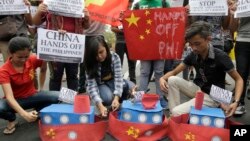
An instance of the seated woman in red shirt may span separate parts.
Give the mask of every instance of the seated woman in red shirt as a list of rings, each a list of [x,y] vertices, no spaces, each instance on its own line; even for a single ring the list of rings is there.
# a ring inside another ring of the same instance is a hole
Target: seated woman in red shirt
[[[34,72],[39,66],[42,70],[46,69],[46,64],[44,61],[40,60],[34,55],[30,55],[31,48],[31,44],[28,38],[24,37],[15,37],[10,40],[9,45],[9,50],[10,56],[8,60],[0,67],[0,83],[2,87],[4,94],[4,98],[0,100],[0,118],[8,120],[7,126],[4,130],[4,134],[12,134],[15,130],[16,121],[16,117],[15,113],[17,113],[29,122],[35,121],[38,117],[38,111],[42,108],[47,106],[53,103],[57,103],[58,99],[59,91],[36,91],[34,84]],[[24,110],[29,109],[33,108],[36,110],[29,111]],[[44,80],[45,76],[39,78]],[[45,83],[41,80],[40,82]]]

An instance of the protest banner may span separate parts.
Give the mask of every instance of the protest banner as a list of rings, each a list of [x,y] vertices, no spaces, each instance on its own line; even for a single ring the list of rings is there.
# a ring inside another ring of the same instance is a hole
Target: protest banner
[[[23,0],[0,0],[0,15],[15,15],[29,13],[29,9],[28,8],[25,4]]]
[[[228,15],[228,8],[227,1],[225,0],[189,0],[190,12],[190,16],[223,16]]]
[[[129,58],[133,60],[147,60],[170,59],[180,59],[182,55],[184,44],[184,38],[186,22],[186,13],[185,8],[181,7],[176,8],[164,8],[150,9],[138,10],[126,11],[124,16],[123,23],[124,32],[129,54]]]
[[[43,60],[70,63],[79,63],[83,62],[84,53],[85,49],[85,35],[70,33],[68,33],[62,34],[57,31],[38,28],[38,35],[37,52],[38,58]]]
[[[234,15],[236,19],[237,18],[246,17],[250,17],[250,1],[246,0],[238,0],[237,4],[237,8]]]
[[[44,0],[44,3],[48,6],[48,10],[52,13],[56,15],[60,15],[68,17],[71,17],[80,18],[84,16],[83,10],[84,8],[84,1],[82,0],[72,0],[68,1],[60,0]]]

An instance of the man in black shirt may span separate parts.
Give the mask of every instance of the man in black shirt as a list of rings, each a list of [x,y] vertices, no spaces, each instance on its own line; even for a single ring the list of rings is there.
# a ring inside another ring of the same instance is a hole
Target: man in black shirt
[[[188,42],[193,50],[183,61],[182,63],[178,65],[175,69],[165,74],[160,80],[160,84],[161,90],[167,94],[169,103],[169,109],[173,116],[180,115],[180,114],[189,113],[191,106],[194,106],[195,102],[195,95],[197,91],[202,91],[205,93],[203,105],[211,107],[217,107],[221,104],[212,99],[209,95],[210,89],[212,85],[215,85],[222,88],[225,88],[224,77],[226,72],[232,77],[235,82],[235,96],[233,99],[233,103],[231,103],[226,111],[228,115],[226,116],[231,116],[235,111],[238,105],[243,88],[243,80],[235,69],[233,64],[231,60],[227,54],[221,50],[213,47],[211,43],[211,25],[208,23],[203,21],[199,21],[194,23],[187,29],[185,37],[187,42]],[[187,81],[182,78],[175,76],[189,66],[193,66],[196,71],[196,76],[193,82]],[[182,104],[180,102],[180,94],[182,93],[193,99],[189,101]]]

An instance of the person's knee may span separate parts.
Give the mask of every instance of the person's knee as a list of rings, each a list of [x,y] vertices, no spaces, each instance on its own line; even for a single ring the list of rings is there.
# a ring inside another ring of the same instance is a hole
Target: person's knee
[[[171,116],[178,116],[184,113],[177,107],[176,107],[174,108],[173,108],[171,112]]]
[[[113,98],[113,94],[111,90],[105,86],[101,87],[99,87],[100,94],[101,98],[102,99],[104,104],[107,105],[111,105]]]
[[[174,85],[176,84],[178,77],[176,76],[170,76],[168,79],[168,84],[169,86]]]

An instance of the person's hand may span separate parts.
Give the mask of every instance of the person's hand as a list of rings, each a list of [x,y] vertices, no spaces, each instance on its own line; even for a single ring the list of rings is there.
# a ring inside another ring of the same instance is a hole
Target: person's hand
[[[168,92],[168,85],[166,80],[161,77],[159,81],[160,85],[160,89],[165,93],[167,94]]]
[[[48,12],[48,8],[46,4],[42,3],[40,4],[39,5],[37,11],[44,13]]]
[[[119,16],[118,20],[121,21],[123,20],[125,11],[121,11],[119,15]]]
[[[108,109],[104,106],[102,104],[99,108],[99,110],[102,118],[103,117],[107,117],[108,113]]]
[[[190,12],[190,6],[188,5],[185,6],[186,12],[188,15]]]
[[[26,4],[25,5],[30,7],[31,6],[31,2],[30,4],[29,0],[24,0],[22,1]]]
[[[237,7],[237,3],[236,2],[232,0],[229,0],[227,1],[230,14],[234,14],[235,10],[236,12]]]
[[[83,11],[84,15],[84,17],[89,17],[90,16],[89,12],[87,8],[86,7]]]
[[[235,112],[238,105],[238,103],[234,102],[235,103],[231,103],[230,105],[221,104],[220,107],[225,111],[226,117],[231,117],[234,113]]]
[[[26,121],[31,122],[33,122],[37,120],[38,116],[38,112],[34,110],[32,111],[26,112],[23,117]]]
[[[119,97],[117,96],[115,96],[113,102],[112,100],[111,108],[112,106],[112,111],[116,111],[119,107],[120,105],[119,101]]]
[[[58,29],[59,34],[66,34],[67,32],[67,31],[62,29]]]

